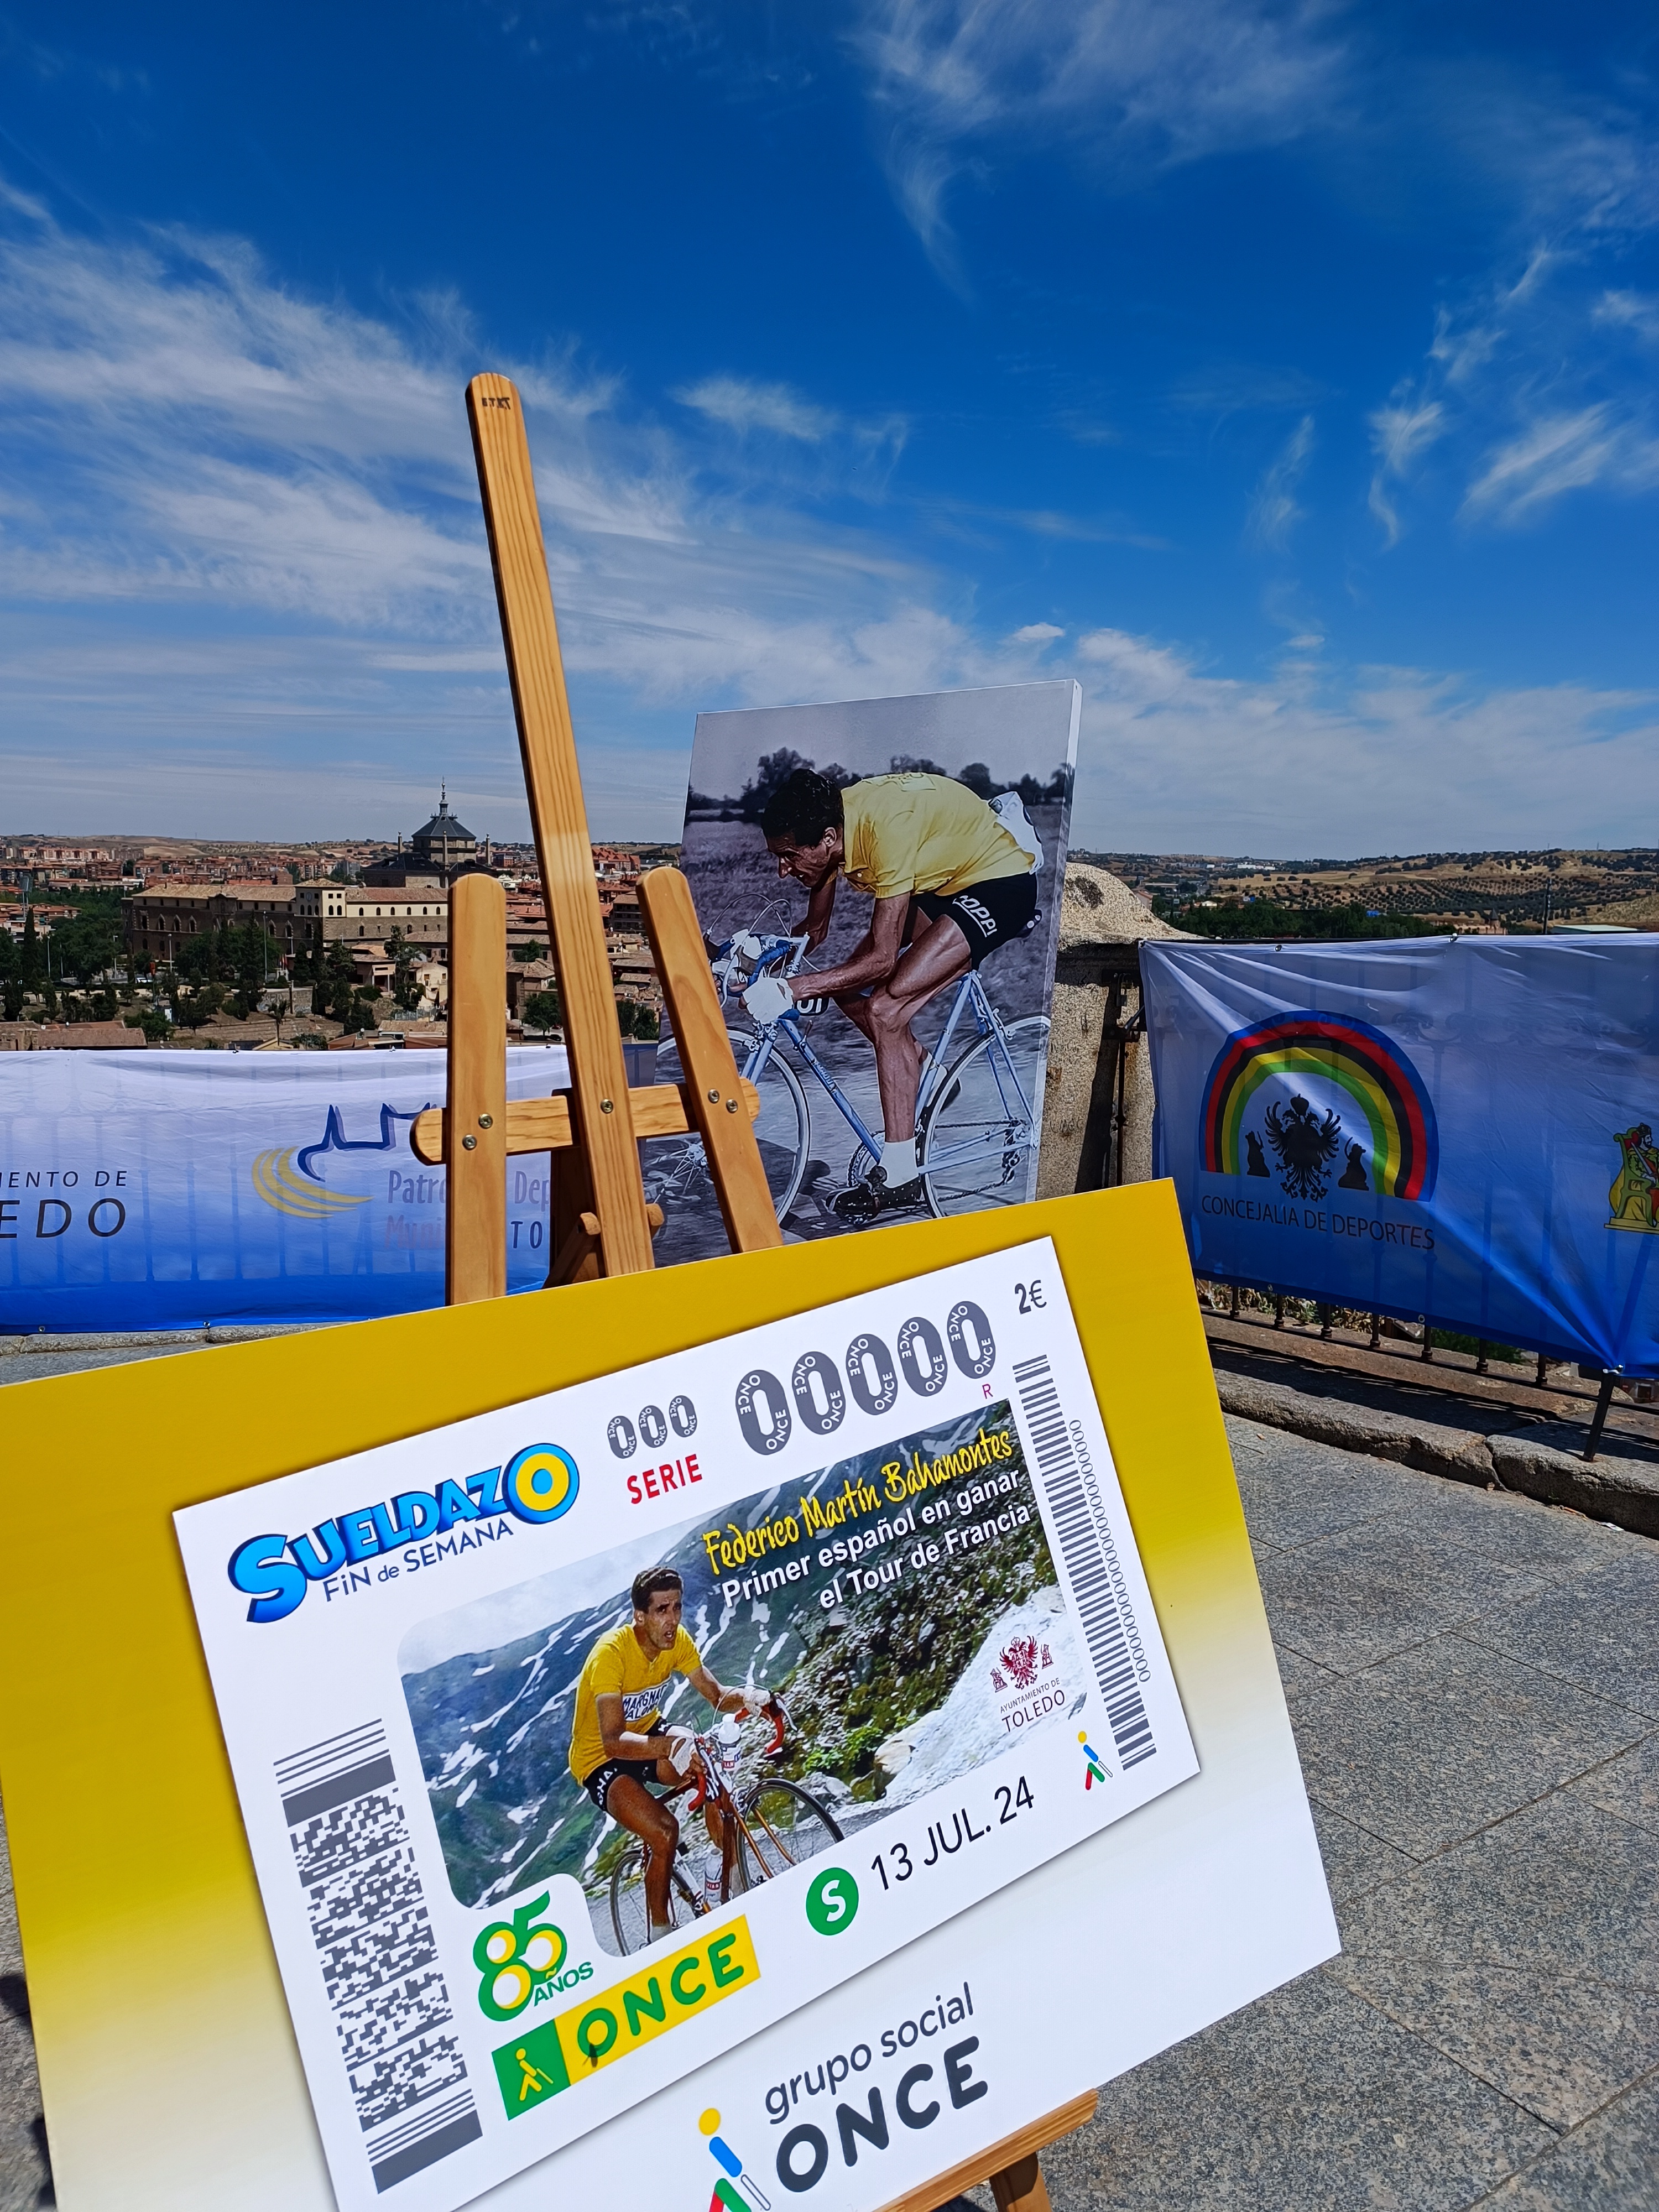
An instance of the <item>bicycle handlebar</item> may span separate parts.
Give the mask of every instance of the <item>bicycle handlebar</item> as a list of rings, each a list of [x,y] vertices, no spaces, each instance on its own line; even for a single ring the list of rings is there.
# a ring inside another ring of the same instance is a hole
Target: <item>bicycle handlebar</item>
[[[693,1732],[700,1767],[695,1776],[687,1776],[687,1784],[693,1786],[693,1792],[686,1808],[690,1812],[700,1810],[708,1797],[710,1776],[720,1771],[722,1765],[720,1743],[711,1732]],[[775,1759],[781,1755],[788,1726],[788,1716],[781,1700],[773,1696],[767,1705],[760,1707],[755,1717],[769,1718],[773,1733],[761,1756],[765,1759]]]
[[[710,964],[719,986],[722,1002],[769,971],[787,980],[799,973],[810,945],[806,935],[765,934],[740,930],[717,946]],[[747,970],[740,980],[735,973],[741,964]]]

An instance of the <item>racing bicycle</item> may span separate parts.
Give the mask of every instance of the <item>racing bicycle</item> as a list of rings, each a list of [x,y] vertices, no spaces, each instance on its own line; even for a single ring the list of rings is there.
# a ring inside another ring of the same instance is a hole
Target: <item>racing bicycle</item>
[[[734,1790],[739,1734],[733,1724],[720,1734],[693,1735],[699,1763],[680,1785],[659,1796],[665,1803],[690,1790],[685,1814],[697,1814],[710,1799],[724,1817],[725,1847],[720,1900],[722,1905],[842,1840],[842,1831],[826,1808],[799,1784],[768,1773],[740,1791]],[[635,1843],[618,1859],[611,1881],[610,1911],[618,1948],[624,1955],[644,1949],[651,1939],[644,1882],[645,1850]],[[670,1910],[675,1926],[684,1926],[708,1910],[700,1868],[710,1846],[699,1822],[691,1841],[692,1821],[685,1816],[670,1879]],[[780,1705],[772,1714],[774,1734],[763,1756],[775,1759],[782,1748],[787,1718]]]
[[[940,1036],[924,1062],[917,1103],[918,1169],[928,1211],[937,1218],[1024,1202],[1030,1194],[1037,1146],[1050,1023],[1041,1015],[1004,1023],[976,971],[969,969],[955,988]],[[863,1182],[881,1158],[882,1146],[812,1045],[811,1029],[829,1001],[805,1000],[752,1033],[727,1029],[738,1071],[760,1093],[756,1133],[778,1219],[785,1220],[800,1193],[811,1152],[811,1132],[807,1096],[793,1061],[816,1079],[852,1131],[856,1142],[846,1174],[849,1188]],[[761,975],[791,980],[799,974],[808,947],[807,938],[744,932],[720,945],[712,961],[722,1006],[729,1007]],[[706,1198],[710,1181],[702,1139],[694,1136],[654,1140],[647,1150],[647,1196],[667,1210]],[[672,1040],[658,1053],[658,1082],[684,1079]]]

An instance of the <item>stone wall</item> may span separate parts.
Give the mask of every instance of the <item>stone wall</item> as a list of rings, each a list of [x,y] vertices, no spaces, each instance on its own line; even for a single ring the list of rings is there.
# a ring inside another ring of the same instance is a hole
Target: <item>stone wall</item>
[[[1086,863],[1070,864],[1064,883],[1037,1194],[1041,1198],[1151,1178],[1153,1092],[1141,1011],[1138,948],[1147,939],[1178,939],[1188,935],[1158,920],[1120,879]]]

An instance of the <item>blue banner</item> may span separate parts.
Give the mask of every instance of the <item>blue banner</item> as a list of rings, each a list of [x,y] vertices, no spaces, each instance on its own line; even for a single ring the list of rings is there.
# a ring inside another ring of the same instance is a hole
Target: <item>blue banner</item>
[[[442,1304],[444,1284],[446,1170],[424,1167],[410,1150],[410,1124],[422,1109],[444,1103],[447,1057],[441,1050],[338,1053],[33,1052],[0,1058],[0,1332],[116,1331],[294,1320],[352,1321]],[[548,1267],[548,1155],[512,1156],[507,1164],[509,1291],[541,1287]],[[568,1082],[562,1048],[515,1047],[508,1050],[508,1098],[545,1096]],[[630,1080],[649,1083],[654,1048],[630,1048]]]
[[[1418,940],[1352,945],[1146,944],[1140,956],[1158,1109],[1156,1165],[1176,1182],[1195,1271],[1214,1278],[1407,1318],[1636,1375],[1659,1373],[1659,936]]]

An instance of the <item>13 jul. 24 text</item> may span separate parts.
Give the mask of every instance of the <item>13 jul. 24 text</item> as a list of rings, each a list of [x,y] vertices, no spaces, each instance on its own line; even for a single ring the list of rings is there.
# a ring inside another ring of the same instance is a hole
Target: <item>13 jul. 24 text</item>
[[[994,1809],[986,1816],[986,1825],[976,1828],[965,1806],[951,1815],[948,1821],[942,1818],[927,1826],[926,1855],[914,1854],[906,1840],[897,1839],[884,1845],[871,1863],[872,1869],[879,1878],[885,1891],[935,1867],[968,1844],[982,1839],[996,1827],[1009,1825],[1025,1811],[1034,1809],[1034,1797],[1026,1778],[1022,1774],[1013,1784],[997,1785],[994,1792]]]

